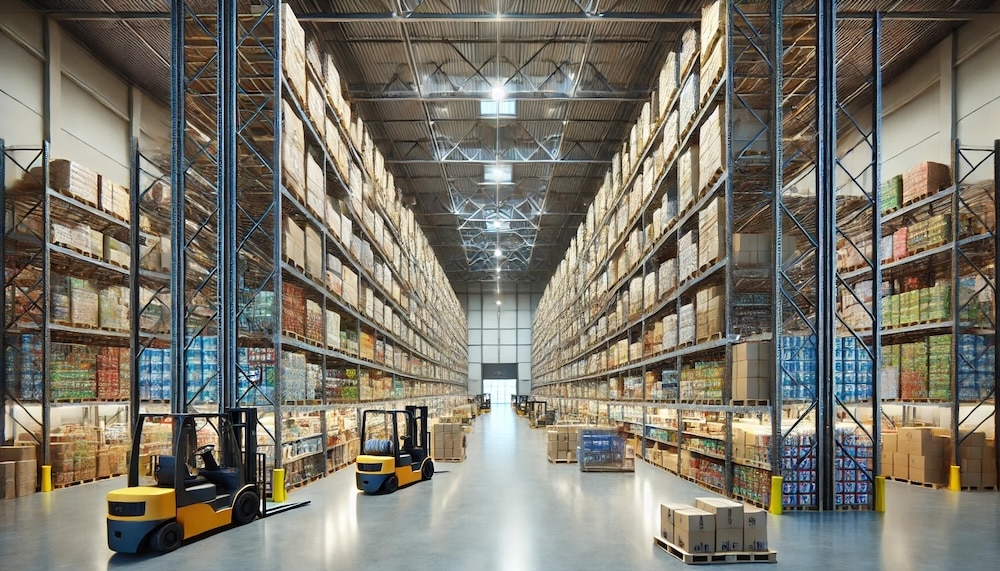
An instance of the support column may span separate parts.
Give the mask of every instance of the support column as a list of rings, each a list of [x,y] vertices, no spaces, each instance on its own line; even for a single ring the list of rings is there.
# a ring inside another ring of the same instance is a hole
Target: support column
[[[56,136],[61,133],[62,123],[61,83],[62,79],[61,52],[61,28],[56,20],[46,17],[43,24],[44,60],[43,99],[43,139],[51,144],[55,143]]]

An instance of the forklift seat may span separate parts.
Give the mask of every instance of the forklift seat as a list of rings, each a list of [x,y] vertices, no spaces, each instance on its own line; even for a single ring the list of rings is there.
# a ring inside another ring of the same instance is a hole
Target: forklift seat
[[[216,486],[203,477],[195,476],[190,476],[185,478],[184,485],[185,491],[189,493],[194,501],[199,502],[204,502],[212,500],[216,497]],[[175,488],[175,481],[174,477],[176,466],[176,458],[173,456],[164,455],[159,457],[157,466],[154,476],[158,487],[171,488]]]

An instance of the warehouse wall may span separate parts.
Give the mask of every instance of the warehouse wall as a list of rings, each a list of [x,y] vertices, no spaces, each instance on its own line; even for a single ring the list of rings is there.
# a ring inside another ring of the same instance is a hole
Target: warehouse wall
[[[994,139],[1000,138],[1000,80],[997,63],[1000,58],[1000,16],[985,16],[968,23],[933,48],[911,67],[883,89],[883,179],[902,173],[918,163],[929,160],[951,165],[952,68],[953,54],[956,65],[954,77],[955,107],[957,122],[957,135],[963,146],[992,147]],[[865,144],[859,145],[859,137],[852,133],[839,142],[843,163],[856,175],[869,163],[870,152]],[[871,105],[852,107],[851,114],[866,129],[870,127]],[[814,174],[808,174],[793,183],[800,190],[807,191],[814,188]],[[842,171],[838,171],[838,189],[850,192],[851,182]],[[980,169],[969,181],[993,178],[990,169]],[[870,184],[870,172],[863,175],[864,184]],[[837,121],[847,121],[841,114]]]
[[[18,0],[3,3],[0,9],[0,83],[0,136],[10,146],[38,146],[50,133],[51,157],[76,161],[122,184],[128,183],[129,137],[136,134],[144,151],[169,150],[169,109],[127,83],[95,58],[56,23],[31,10],[30,6]],[[46,99],[52,112],[46,116]],[[7,177],[15,177],[19,174],[11,172]],[[47,72],[51,78],[46,85]]]
[[[469,330],[469,391],[473,394],[483,393],[482,363],[518,363],[518,394],[529,394],[531,386],[531,323],[545,284],[524,283],[502,286],[500,295],[496,294],[496,286],[492,284],[471,283],[458,286],[457,293],[466,310]],[[495,304],[499,298],[501,305]]]

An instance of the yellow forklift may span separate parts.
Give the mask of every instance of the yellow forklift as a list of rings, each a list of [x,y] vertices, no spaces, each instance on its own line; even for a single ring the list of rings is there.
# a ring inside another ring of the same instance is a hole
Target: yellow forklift
[[[485,393],[480,395],[479,396],[479,414],[489,413],[491,409],[491,393]]]
[[[529,395],[517,395],[515,407],[516,407],[516,414],[519,416],[527,416],[528,412],[528,405]]]
[[[169,552],[180,546],[184,540],[232,525],[246,524],[261,516],[265,482],[263,454],[257,454],[257,412],[255,408],[232,408],[221,414],[143,414],[139,416],[133,437],[127,487],[108,492],[107,536],[109,549],[123,553],[136,553],[146,547],[159,552]],[[169,430],[171,435],[171,453],[153,457],[141,456],[142,445],[150,440],[143,432],[153,433]],[[152,478],[140,475],[140,458],[149,458]]]
[[[403,410],[363,410],[361,429],[361,452],[356,461],[357,472],[356,481],[357,488],[366,494],[393,493],[399,488],[419,481],[430,480],[434,473],[434,465],[430,455],[430,445],[428,421],[428,408],[424,406],[408,406]]]

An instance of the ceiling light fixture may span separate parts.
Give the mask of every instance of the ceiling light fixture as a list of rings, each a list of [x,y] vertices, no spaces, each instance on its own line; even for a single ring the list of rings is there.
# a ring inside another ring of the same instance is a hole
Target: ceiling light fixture
[[[498,258],[503,257],[503,253],[501,249],[497,247],[494,253],[494,256]]]
[[[495,219],[493,222],[493,226],[495,229],[499,229],[503,227],[503,222],[499,219]]]
[[[496,300],[496,305],[498,306],[502,305],[502,304],[501,300],[497,299],[499,300]]]
[[[505,88],[503,84],[498,84],[493,87],[491,91],[491,95],[492,99],[498,101],[502,100],[506,97],[507,93]]]

